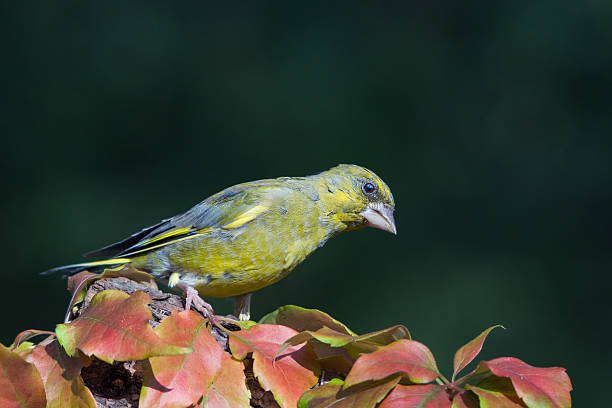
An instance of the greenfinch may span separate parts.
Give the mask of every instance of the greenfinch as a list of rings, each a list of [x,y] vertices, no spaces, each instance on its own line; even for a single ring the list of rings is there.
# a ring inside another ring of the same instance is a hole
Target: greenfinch
[[[85,270],[100,270],[108,267],[129,264],[135,268],[149,273],[162,282],[182,290],[186,295],[186,308],[194,307],[212,316],[212,309],[199,296],[222,297],[235,296],[234,314],[241,320],[248,320],[250,315],[250,299],[253,292],[279,281],[329,239],[344,231],[370,226],[396,234],[394,216],[394,199],[388,186],[372,171],[356,165],[339,165],[326,171],[308,177],[285,177],[248,182],[230,187],[206,199],[185,212],[146,228],[116,243],[86,254],[87,257],[105,257],[100,261],[81,263],[51,269],[43,273],[62,271],[69,274]]]

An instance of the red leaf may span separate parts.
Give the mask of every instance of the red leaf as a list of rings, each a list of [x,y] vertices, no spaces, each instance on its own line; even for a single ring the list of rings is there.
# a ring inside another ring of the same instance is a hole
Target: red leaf
[[[317,382],[317,375],[320,368],[316,362],[314,354],[308,344],[301,346],[293,346],[288,348],[274,360],[274,358],[281,345],[288,339],[298,333],[294,330],[285,326],[264,324],[258,324],[248,329],[237,332],[230,332],[230,348],[234,357],[240,360],[244,359],[252,351],[254,362],[253,370],[264,390],[270,390],[279,404],[283,407],[295,407],[300,396]]]
[[[71,323],[57,325],[56,334],[59,341],[70,356],[75,356],[78,349],[88,356],[94,355],[107,363],[111,363],[115,360],[125,361],[130,360],[140,360],[153,356],[183,354],[190,352],[190,349],[169,344],[161,340],[155,333],[148,323],[152,316],[147,304],[151,302],[150,297],[140,290],[131,295],[117,290],[107,290],[97,294],[92,300],[87,310],[78,318]]]
[[[0,344],[0,406],[4,408],[46,408],[46,402],[45,392],[41,377],[35,366],[27,362],[17,354],[12,352],[6,347]]]
[[[369,354],[363,354],[358,358],[346,379],[345,388],[365,381],[382,379],[394,374],[401,374],[408,378],[411,382],[418,383],[426,383],[434,380],[439,374],[434,358],[430,350],[423,344],[413,340],[400,340],[385,346],[374,352]]]
[[[242,364],[232,359],[230,355],[223,351],[206,327],[207,321],[190,310],[173,314],[162,321],[155,331],[166,342],[192,348],[194,352],[184,355],[153,357],[149,358],[151,370],[145,374],[139,403],[139,407],[184,407],[194,405],[204,396],[205,407],[244,407],[249,405],[250,394],[245,384],[245,377]]]
[[[389,392],[399,382],[399,378],[395,378],[384,382],[381,381],[370,384],[364,387],[359,386],[354,387],[350,390],[342,390],[343,381],[339,379],[334,379],[320,387],[305,392],[300,399],[298,403],[298,408],[324,408],[328,407],[339,408],[351,408],[355,407],[362,408],[374,408]]]
[[[470,363],[480,352],[484,342],[489,333],[495,328],[504,326],[496,325],[485,330],[475,338],[457,350],[454,357],[454,370],[452,380],[453,381],[458,373]]]
[[[60,408],[64,407],[85,408],[97,408],[94,399],[90,391],[84,384],[80,374],[83,364],[80,359],[69,357],[56,340],[46,345],[42,345],[36,346],[28,356],[27,361],[33,363],[36,367],[41,376],[45,389],[47,401],[47,408]]]
[[[572,388],[570,380],[566,373],[564,368],[559,367],[541,368],[531,366],[524,362],[518,359],[510,357],[504,357],[496,359],[480,362],[478,370],[479,372],[483,367],[488,368],[495,376],[510,378],[518,396],[530,407],[537,407],[542,406],[558,408],[569,408],[571,404],[570,392]]]
[[[469,386],[469,384],[466,388],[474,392],[478,396],[480,403],[480,408],[523,408],[523,406],[516,403],[509,398],[507,396],[500,392],[488,390],[474,386]]]
[[[451,403],[446,392],[445,387],[438,385],[398,385],[383,401],[378,408],[451,408]]]

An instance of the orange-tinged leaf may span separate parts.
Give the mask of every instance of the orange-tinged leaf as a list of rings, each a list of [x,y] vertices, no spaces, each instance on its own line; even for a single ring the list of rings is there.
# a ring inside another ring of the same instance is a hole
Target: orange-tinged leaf
[[[118,267],[110,269],[106,269],[100,274],[83,271],[68,277],[68,289],[72,295],[72,297],[66,312],[64,322],[69,322],[72,313],[73,307],[84,299],[88,288],[92,283],[99,279],[117,277],[125,277],[137,282],[146,282],[155,285],[153,276],[143,271],[140,271],[129,264],[127,265],[122,265]]]
[[[340,333],[351,335],[356,335],[347,326],[328,315],[328,314],[316,309],[308,309],[293,305],[287,305],[279,308],[263,317],[259,322],[261,324],[274,324],[286,326],[292,328],[297,331],[301,332],[306,330],[315,331],[325,327]]]
[[[480,402],[480,408],[524,408],[524,406],[518,404],[513,401],[502,393],[472,386],[467,385],[466,389],[473,391],[478,397]]]
[[[487,336],[492,330],[498,327],[504,327],[500,325],[495,325],[485,330],[475,338],[457,350],[454,357],[454,370],[452,380],[453,381],[458,373],[470,363],[480,352]]]
[[[139,406],[143,408],[148,407],[175,407],[179,408],[194,405],[203,397],[203,407],[244,407],[249,405],[250,394],[246,386],[242,364],[232,359],[230,355],[223,351],[219,344],[209,332],[206,325],[207,321],[191,310],[173,314],[162,321],[155,331],[163,341],[193,349],[193,353],[171,356],[149,357],[150,369],[145,375],[141,392]]]
[[[496,376],[509,378],[517,394],[525,403],[529,407],[534,407],[569,408],[571,404],[570,392],[572,388],[570,380],[566,373],[564,368],[559,367],[541,368],[531,366],[524,362],[516,358],[510,357],[503,357],[488,361],[484,361],[479,364],[478,371],[487,368]]]
[[[56,334],[59,341],[70,356],[75,356],[78,349],[88,356],[94,355],[100,359],[108,363],[115,361],[140,360],[153,356],[184,354],[190,352],[189,348],[181,347],[167,343],[160,339],[149,325],[148,320],[152,319],[152,314],[147,305],[151,302],[150,297],[141,291],[137,291],[131,296],[124,292],[113,290],[106,290],[94,296],[89,306],[77,319],[70,323],[57,325]]]
[[[26,360],[35,365],[42,379],[46,394],[47,404],[47,408],[60,408],[64,407],[85,408],[97,408],[93,396],[89,390],[84,384],[80,374],[83,364],[82,360],[68,356],[56,340],[47,344],[36,346],[28,356]]]
[[[348,375],[345,381],[345,388],[369,380],[379,380],[394,374],[400,374],[404,376],[414,383],[425,383],[433,381],[439,374],[434,358],[430,350],[423,344],[413,340],[408,340],[404,339],[395,342],[381,348],[373,353],[367,354],[362,354],[357,360]]]
[[[339,379],[333,379],[328,383],[314,389],[306,391],[302,396],[298,402],[298,408],[324,408],[328,407],[339,408],[374,408],[389,392],[399,381],[399,377],[385,381],[373,382],[369,384],[360,385],[347,390],[342,390],[343,381]]]
[[[29,363],[17,354],[12,352],[4,345],[0,344],[0,407],[5,408],[46,408],[46,402],[45,392],[41,377],[35,366]]]
[[[248,329],[237,332],[230,332],[229,342],[231,351],[234,357],[240,360],[244,359],[251,351],[254,362],[253,372],[264,389],[272,392],[277,402],[283,407],[295,407],[300,396],[317,382],[317,376],[320,368],[309,345],[293,346],[288,348],[275,359],[275,355],[282,344],[289,338],[298,333],[294,330],[285,326],[265,324],[259,324]]]
[[[428,385],[397,385],[394,389],[383,401],[378,408],[451,408],[451,402],[443,386],[430,384]]]

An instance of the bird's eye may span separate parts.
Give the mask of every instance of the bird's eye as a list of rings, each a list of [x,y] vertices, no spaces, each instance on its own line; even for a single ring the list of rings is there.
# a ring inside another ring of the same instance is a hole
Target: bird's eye
[[[373,183],[369,182],[368,182],[363,185],[363,189],[364,193],[368,194],[372,194],[376,191],[376,187]]]

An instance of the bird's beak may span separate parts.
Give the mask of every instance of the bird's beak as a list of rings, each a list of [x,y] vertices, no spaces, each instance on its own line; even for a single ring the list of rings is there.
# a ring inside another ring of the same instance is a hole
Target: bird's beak
[[[382,203],[370,203],[361,214],[367,221],[369,226],[389,232],[393,234],[397,234],[393,213],[394,209],[390,206]]]

